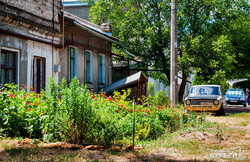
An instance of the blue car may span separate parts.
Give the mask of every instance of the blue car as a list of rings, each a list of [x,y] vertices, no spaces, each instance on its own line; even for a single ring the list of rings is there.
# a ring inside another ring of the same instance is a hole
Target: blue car
[[[226,99],[226,103],[232,105],[244,105],[242,106],[246,107],[246,97],[244,91],[241,89],[228,89],[226,92],[226,96],[225,94]]]

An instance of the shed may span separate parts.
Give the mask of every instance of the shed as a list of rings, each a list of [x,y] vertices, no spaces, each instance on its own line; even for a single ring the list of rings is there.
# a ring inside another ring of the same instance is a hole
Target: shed
[[[148,79],[146,75],[142,72],[140,71],[136,73],[120,80],[111,84],[107,86],[102,88],[102,91],[108,93],[106,94],[111,94],[112,92],[116,90],[121,91],[121,90],[131,88],[132,91],[130,96],[131,96],[132,99],[132,96],[136,97],[134,98],[139,98],[143,96],[143,95],[146,96],[147,94],[147,85]]]

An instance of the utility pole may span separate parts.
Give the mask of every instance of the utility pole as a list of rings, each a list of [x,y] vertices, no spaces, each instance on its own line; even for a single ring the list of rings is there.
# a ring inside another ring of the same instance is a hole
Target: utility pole
[[[171,0],[171,52],[170,50],[171,54],[170,61],[171,61],[170,66],[170,95],[171,105],[174,106],[176,105],[178,96],[178,79],[177,62],[177,17],[176,19],[177,11],[177,4],[176,0]]]

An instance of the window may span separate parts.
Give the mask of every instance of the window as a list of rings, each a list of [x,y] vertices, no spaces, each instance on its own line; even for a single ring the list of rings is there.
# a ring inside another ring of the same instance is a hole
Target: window
[[[88,51],[86,51],[86,82],[88,83],[92,83],[92,53]]]
[[[105,84],[105,56],[103,55],[99,55],[99,83],[103,85]]]
[[[77,54],[76,50],[77,52],[76,48],[72,47],[70,47],[70,59],[69,57],[70,61],[70,69],[69,78],[72,79],[76,76],[77,76]]]
[[[1,65],[0,72],[0,84],[5,85],[3,84],[10,83],[16,83],[17,85],[17,53],[15,52],[5,50],[1,50],[0,57],[0,67]]]

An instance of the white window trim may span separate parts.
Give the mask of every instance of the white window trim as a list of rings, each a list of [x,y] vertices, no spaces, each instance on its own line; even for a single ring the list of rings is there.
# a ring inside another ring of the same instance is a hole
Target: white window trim
[[[99,56],[103,57],[103,62],[104,60],[103,65],[103,71],[104,79],[103,77],[104,81],[105,82],[102,82],[102,78],[100,74],[101,72],[99,67],[99,84],[104,84],[105,86],[106,82],[106,58],[104,54],[99,54]],[[100,67],[100,63],[99,61],[99,65]]]
[[[16,76],[17,80],[16,78],[16,83],[19,89],[19,80],[20,66],[20,50],[7,47],[1,46],[0,47],[0,56],[1,54],[1,50],[4,50],[13,52],[17,53],[17,72]]]
[[[93,52],[88,50],[85,50],[85,70],[86,76],[85,77],[86,83],[92,83],[93,81]],[[90,54],[90,79],[88,82],[87,77],[87,56],[86,58],[87,52],[91,53]]]
[[[75,67],[74,65],[76,75],[75,75],[78,79],[78,48],[74,46],[69,46],[68,52],[69,50],[68,54],[68,58],[69,62],[68,67],[69,70],[67,71],[69,71],[68,76],[69,81],[71,79],[70,76],[71,75],[70,72],[71,72],[70,69],[70,53],[71,55],[70,51],[71,53],[70,48],[74,48],[75,50]]]

